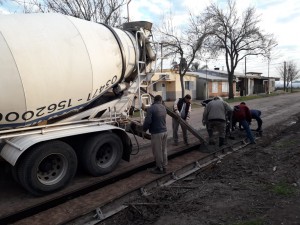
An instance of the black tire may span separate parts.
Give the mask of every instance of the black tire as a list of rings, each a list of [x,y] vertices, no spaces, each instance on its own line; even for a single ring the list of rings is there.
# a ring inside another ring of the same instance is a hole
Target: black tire
[[[18,175],[18,169],[16,164],[15,166],[11,166],[11,174],[15,182],[17,182],[19,185],[20,183]]]
[[[38,196],[44,195],[61,189],[67,185],[75,175],[77,168],[77,157],[75,152],[71,146],[61,141],[49,141],[51,142],[46,142],[33,147],[30,151],[25,153],[26,155],[19,162],[18,167],[18,178],[22,186],[33,195]]]
[[[94,176],[98,176],[106,174],[112,172],[116,167],[120,161],[123,153],[123,147],[122,143],[120,139],[116,134],[112,133],[102,133],[91,137],[87,141],[84,147],[81,152],[81,159],[82,165],[87,172]]]

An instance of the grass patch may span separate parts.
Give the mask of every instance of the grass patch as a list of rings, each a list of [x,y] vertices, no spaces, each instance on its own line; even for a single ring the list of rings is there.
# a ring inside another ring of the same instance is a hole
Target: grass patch
[[[191,105],[191,109],[199,108],[203,107],[203,106],[192,102]]]
[[[296,190],[295,188],[288,184],[283,182],[279,182],[281,183],[276,184],[273,186],[272,187],[271,191],[276,194],[278,195],[285,196],[290,196],[294,194]]]
[[[235,223],[231,225],[264,225],[264,222],[260,219],[256,219],[258,220],[253,220],[241,222]]]
[[[284,148],[288,148],[296,146],[298,143],[296,140],[285,140],[278,142],[274,144],[275,149],[279,148],[280,149],[284,147]]]
[[[254,95],[244,96],[236,97],[233,99],[225,99],[225,101],[229,103],[236,102],[244,102],[242,101],[246,102],[246,101],[255,99],[268,97],[273,96],[277,96],[281,94],[279,93],[277,93],[273,92],[275,93],[265,94]]]

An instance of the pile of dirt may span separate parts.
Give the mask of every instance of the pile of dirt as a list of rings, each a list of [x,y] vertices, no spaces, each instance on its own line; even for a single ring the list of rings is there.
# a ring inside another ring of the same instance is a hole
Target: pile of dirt
[[[171,186],[155,189],[152,195],[132,200],[130,207],[118,214],[102,222],[101,224],[130,224],[181,225],[223,224],[242,225],[278,225],[285,225],[300,224],[300,122],[298,121],[293,124],[282,130],[278,125],[271,127],[264,132],[264,137],[260,139],[256,145],[251,145],[244,149],[232,154],[215,165],[209,170],[199,172],[175,183]]]

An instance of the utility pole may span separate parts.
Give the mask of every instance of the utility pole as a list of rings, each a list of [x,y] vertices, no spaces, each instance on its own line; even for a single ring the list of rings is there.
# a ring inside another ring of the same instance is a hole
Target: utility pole
[[[246,70],[247,72],[246,65],[246,56],[245,59],[245,74],[244,83],[243,87],[244,85],[243,89],[243,93],[242,91],[243,95],[241,96],[246,96],[246,85],[247,87],[246,74],[247,73]]]
[[[284,93],[286,90],[286,61],[284,61]]]
[[[162,74],[163,66],[163,43],[160,43],[161,47],[161,72]]]
[[[270,54],[268,57],[268,94],[270,94],[270,80],[269,73],[270,59]]]
[[[207,59],[206,61],[206,99],[208,99],[208,86],[207,73]]]
[[[292,81],[293,83],[293,79],[292,70],[290,66],[288,69],[288,77],[290,78],[291,84],[290,90],[292,90],[290,92],[292,93],[293,92]]]

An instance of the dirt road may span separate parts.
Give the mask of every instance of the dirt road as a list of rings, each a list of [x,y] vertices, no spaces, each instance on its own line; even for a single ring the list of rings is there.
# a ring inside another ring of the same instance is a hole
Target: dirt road
[[[300,110],[300,92],[296,93],[290,94],[284,94],[276,96],[273,96],[246,101],[247,106],[251,109],[258,109],[262,111],[261,117],[263,121],[263,128],[269,127],[277,123],[285,122],[290,123],[287,121],[293,121],[293,115],[297,114]],[[192,102],[200,106],[192,108],[191,117],[189,123],[193,125],[196,130],[201,130],[201,129],[205,130],[205,128],[202,124],[202,118],[204,107],[199,103],[201,102],[196,100]],[[172,121],[171,117],[167,117],[168,138],[172,138]],[[256,129],[256,121],[253,122],[252,128]],[[174,102],[168,102],[166,106],[171,106]],[[238,104],[238,102],[234,103],[229,104],[233,106]],[[203,133],[206,135],[206,132]],[[181,135],[178,136],[181,138]]]
[[[196,173],[183,180],[178,181],[173,186],[154,189],[151,196],[132,199],[131,207],[100,224],[104,225],[113,224],[123,225],[127,224],[184,225],[204,225],[208,224],[229,225],[300,225],[300,219],[300,93],[296,94],[286,95],[253,100],[246,103],[251,108],[260,109],[263,113],[262,117],[264,122],[264,137],[259,139],[257,145],[252,145],[227,157],[215,165],[209,170]],[[202,114],[201,109],[193,110],[192,124],[199,124]]]

